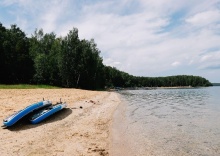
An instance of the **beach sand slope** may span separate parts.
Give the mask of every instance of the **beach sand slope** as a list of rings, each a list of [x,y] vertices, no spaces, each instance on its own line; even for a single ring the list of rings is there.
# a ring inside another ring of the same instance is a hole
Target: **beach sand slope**
[[[67,102],[68,107],[43,121],[39,124],[33,125],[23,119],[11,127],[5,129],[3,128],[0,129],[0,146],[1,156],[8,155],[49,155],[47,156],[56,155],[92,156],[101,155],[109,155],[111,140],[111,129],[113,114],[120,102],[118,94],[111,92],[106,92],[88,91],[76,89],[0,89],[0,119],[3,119],[7,116],[33,103],[40,101],[44,98],[46,100],[50,100],[54,103],[59,102],[61,97],[63,102]]]

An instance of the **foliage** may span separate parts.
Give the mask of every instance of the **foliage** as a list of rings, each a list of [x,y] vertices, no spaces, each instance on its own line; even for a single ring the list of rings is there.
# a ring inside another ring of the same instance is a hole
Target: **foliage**
[[[44,84],[62,87],[75,88],[90,89],[94,90],[115,87],[137,87],[186,86],[208,86],[212,85],[209,81],[204,78],[197,76],[182,75],[163,77],[139,77],[130,75],[113,67],[105,66],[101,57],[100,56],[100,50],[98,49],[94,39],[89,40],[80,40],[78,36],[78,29],[74,28],[64,37],[56,37],[56,33],[44,33],[42,29],[36,30],[35,31],[30,38],[26,37],[25,33],[19,29],[16,25],[12,25],[10,29],[5,28],[0,22],[0,73],[1,71],[0,83],[5,84],[15,84],[19,83],[36,84]]]
[[[39,88],[48,89],[57,89],[60,87],[45,85],[37,85],[23,84],[8,85],[5,85],[1,84],[0,87],[0,89],[35,89]]]
[[[115,86],[118,87],[165,87],[184,86],[190,86],[194,87],[198,86],[202,86],[206,87],[207,86],[212,86],[212,84],[206,79],[199,76],[186,75],[182,75],[163,77],[139,77],[130,75],[124,72],[120,71],[115,68],[109,67],[105,67],[106,75],[106,84],[108,88],[115,87]]]
[[[3,83],[29,83],[33,73],[33,63],[30,57],[29,52],[29,41],[24,32],[21,31],[16,25],[12,25],[10,29],[5,29],[0,22],[0,72],[2,73],[0,78],[0,82]]]

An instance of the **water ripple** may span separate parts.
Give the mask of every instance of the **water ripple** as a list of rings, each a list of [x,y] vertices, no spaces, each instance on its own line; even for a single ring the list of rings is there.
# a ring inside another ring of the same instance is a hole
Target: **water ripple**
[[[220,155],[220,107],[219,103],[220,99],[220,87],[218,88],[182,89],[171,89],[149,90],[138,90],[122,91],[121,93],[127,102],[127,113],[126,117],[128,121],[128,126],[127,135],[131,136],[133,140],[137,143],[132,146],[134,151],[137,148],[143,148],[139,151],[147,151],[152,153],[148,155]],[[137,155],[146,155],[146,153],[140,153]]]

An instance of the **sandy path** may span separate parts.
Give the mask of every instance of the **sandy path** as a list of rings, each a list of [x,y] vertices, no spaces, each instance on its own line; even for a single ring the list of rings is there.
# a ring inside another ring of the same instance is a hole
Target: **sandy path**
[[[0,144],[1,156],[8,155],[72,155],[76,156],[85,155],[109,155],[109,151],[111,140],[110,133],[113,113],[121,101],[116,93],[108,92],[101,92],[72,89],[19,89],[21,90],[14,89],[8,90],[4,89],[0,91],[0,118],[3,119],[8,115],[12,114],[15,111],[22,109],[28,105],[42,100],[42,98],[51,100],[53,103],[58,102],[60,98],[68,104],[67,108],[50,117],[41,123],[36,125],[32,125],[23,120],[10,128],[6,129],[0,128]],[[79,109],[81,105],[83,108]]]

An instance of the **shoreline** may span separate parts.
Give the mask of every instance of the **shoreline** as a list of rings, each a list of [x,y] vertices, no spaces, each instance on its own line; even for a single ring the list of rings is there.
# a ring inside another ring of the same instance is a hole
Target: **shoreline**
[[[164,89],[190,89],[201,88],[202,86],[195,87],[189,86],[178,86],[166,87],[160,86],[162,87],[135,87],[121,88],[118,87],[114,89],[115,88],[111,89],[108,89],[108,91],[115,92],[115,91],[126,90],[149,90]]]
[[[122,98],[121,99],[121,104],[119,105],[114,113],[113,118],[112,131],[112,135],[111,139],[112,139],[111,143],[110,156],[130,156],[137,155],[131,149],[132,144],[128,142],[129,140],[128,135],[127,137],[126,133],[128,126],[128,122],[126,116],[126,109],[127,109],[126,105],[126,101]]]
[[[29,105],[38,101],[42,101],[42,97],[46,100],[50,100],[54,103],[59,101],[61,97],[63,102],[67,102],[67,108],[46,119],[45,121],[35,125],[22,121],[9,128],[5,129],[1,128],[0,133],[1,155],[49,155],[111,155],[112,135],[113,115],[115,111],[120,104],[121,100],[118,94],[113,92],[88,91],[76,89],[9,89],[0,89],[1,98],[0,99],[0,118],[2,120],[9,115]]]

